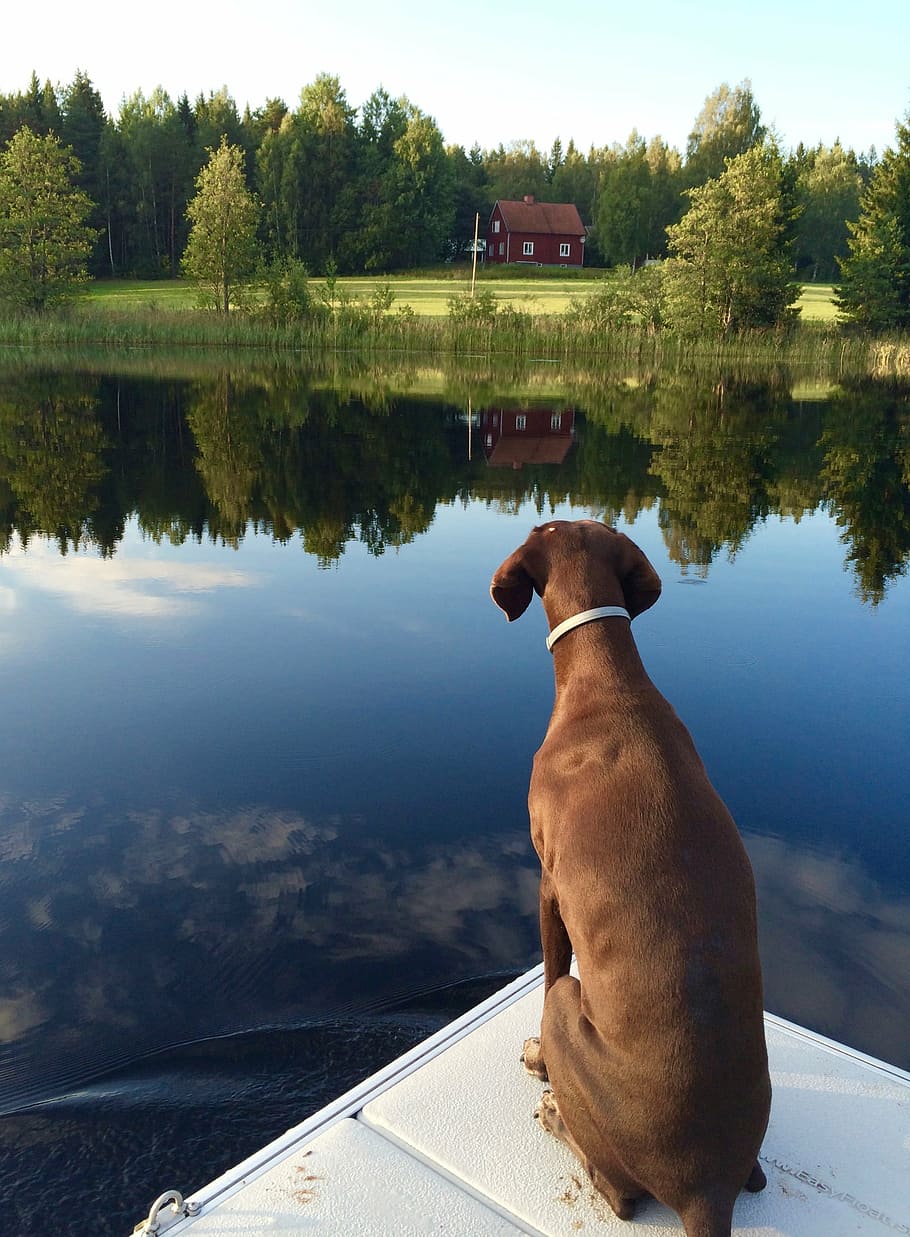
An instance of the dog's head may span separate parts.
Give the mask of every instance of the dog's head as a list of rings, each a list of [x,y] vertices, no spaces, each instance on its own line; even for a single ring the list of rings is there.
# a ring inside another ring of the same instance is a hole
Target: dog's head
[[[661,584],[659,576],[638,546],[625,535],[598,521],[551,521],[534,528],[525,542],[500,565],[491,582],[491,597],[511,622],[521,616],[528,606],[535,591],[545,600],[548,586],[579,595],[575,600],[586,606],[618,604],[625,607],[633,618],[653,605],[660,595]]]

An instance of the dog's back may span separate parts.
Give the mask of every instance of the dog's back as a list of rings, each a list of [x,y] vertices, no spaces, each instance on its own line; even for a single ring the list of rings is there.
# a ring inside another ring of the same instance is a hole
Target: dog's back
[[[541,920],[547,981],[538,1072],[549,1076],[564,1131],[550,1115],[549,1126],[573,1146],[618,1214],[629,1216],[636,1198],[647,1192],[681,1215],[689,1237],[727,1237],[735,1197],[743,1187],[758,1189],[765,1181],[756,1162],[770,1107],[753,879],[748,859],[731,816],[710,783],[688,732],[645,673],[627,621],[613,618],[586,624],[555,646],[557,696],[546,738],[536,756],[529,795],[532,837],[541,860]],[[555,524],[541,527],[494,577],[494,596],[522,571],[543,599],[552,628],[573,612],[623,604],[634,615],[656,600],[660,582],[640,551],[619,533]],[[574,949],[580,980],[568,975],[568,959]]]

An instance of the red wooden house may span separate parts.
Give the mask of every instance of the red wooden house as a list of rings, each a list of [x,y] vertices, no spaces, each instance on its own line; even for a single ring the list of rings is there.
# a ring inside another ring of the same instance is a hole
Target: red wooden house
[[[576,207],[572,204],[538,203],[532,195],[528,195],[521,201],[497,200],[487,225],[485,261],[492,263],[522,263],[579,267],[583,265],[586,231]]]

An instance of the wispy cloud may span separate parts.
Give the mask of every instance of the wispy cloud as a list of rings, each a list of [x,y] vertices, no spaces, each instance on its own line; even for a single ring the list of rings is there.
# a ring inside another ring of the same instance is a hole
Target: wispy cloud
[[[32,542],[26,552],[17,546],[3,560],[8,583],[0,591],[0,609],[12,610],[17,608],[19,594],[28,590],[58,596],[77,613],[143,619],[185,617],[199,612],[201,595],[227,588],[250,588],[258,585],[259,577],[249,572],[209,563],[191,563],[157,559],[133,558],[122,555],[109,559],[78,553],[62,557],[47,543]]]

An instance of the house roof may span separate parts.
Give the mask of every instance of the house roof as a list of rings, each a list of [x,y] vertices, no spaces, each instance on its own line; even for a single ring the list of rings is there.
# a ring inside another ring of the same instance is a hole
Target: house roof
[[[549,203],[541,203],[534,201],[521,201],[499,200],[497,203],[507,230],[511,232],[529,232],[541,234],[584,236],[586,231],[575,204]]]
[[[562,436],[523,438],[510,435],[499,439],[486,458],[490,467],[508,467],[519,469],[526,464],[562,464],[574,442],[569,435]]]

